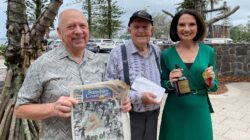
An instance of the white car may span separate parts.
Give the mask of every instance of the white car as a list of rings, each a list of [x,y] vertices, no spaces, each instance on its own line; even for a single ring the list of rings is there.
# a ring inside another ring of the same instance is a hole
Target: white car
[[[159,46],[164,45],[164,40],[162,39],[156,39],[156,44]]]
[[[116,47],[113,40],[111,39],[93,39],[94,41],[97,45],[97,52],[107,51],[111,51],[114,47]]]
[[[113,39],[115,46],[117,47],[122,45],[125,44],[125,40],[121,39]]]
[[[203,42],[206,44],[229,44],[233,43],[233,40],[229,38],[205,38]]]

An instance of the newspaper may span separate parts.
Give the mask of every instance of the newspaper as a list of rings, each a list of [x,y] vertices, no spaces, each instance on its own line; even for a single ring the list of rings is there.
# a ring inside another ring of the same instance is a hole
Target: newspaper
[[[81,102],[73,107],[71,115],[72,134],[73,140],[130,140],[130,125],[128,113],[122,112],[121,107],[123,101],[128,95],[129,88],[124,82],[117,80],[112,80],[114,81],[109,81],[86,85],[76,86],[71,90],[71,96]]]

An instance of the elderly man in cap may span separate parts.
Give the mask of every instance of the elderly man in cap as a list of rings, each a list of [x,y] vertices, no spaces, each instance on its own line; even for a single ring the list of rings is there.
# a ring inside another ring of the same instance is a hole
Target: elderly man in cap
[[[159,47],[154,45],[149,42],[154,30],[152,16],[144,10],[141,10],[134,13],[130,18],[128,25],[128,31],[131,36],[131,40],[127,43],[113,49],[110,54],[105,75],[106,80],[118,79],[126,82],[127,84],[132,85],[134,81],[138,78],[143,77],[159,85],[160,85],[160,68],[159,63],[160,51]],[[159,111],[159,102],[155,101],[156,97],[154,93],[148,92],[139,92],[132,89],[130,91],[130,98],[132,105],[132,111],[130,111],[130,116],[131,132],[132,140],[156,140],[157,134],[157,123]]]

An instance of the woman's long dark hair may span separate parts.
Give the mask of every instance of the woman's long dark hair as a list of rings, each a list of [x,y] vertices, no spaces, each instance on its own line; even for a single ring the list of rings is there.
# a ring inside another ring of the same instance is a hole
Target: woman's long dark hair
[[[204,21],[201,15],[196,11],[192,9],[185,9],[181,11],[179,11],[179,12],[175,14],[171,23],[170,30],[170,36],[171,40],[175,42],[180,40],[180,39],[177,33],[177,28],[179,19],[183,14],[187,14],[191,15],[195,18],[197,25],[198,30],[196,35],[194,39],[192,40],[195,41],[202,41],[204,38],[206,34],[206,26]]]

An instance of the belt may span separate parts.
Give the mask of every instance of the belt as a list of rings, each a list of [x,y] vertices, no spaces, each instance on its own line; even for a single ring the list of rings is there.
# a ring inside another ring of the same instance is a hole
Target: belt
[[[191,89],[191,93],[195,95],[200,95],[198,94],[202,95],[200,94],[205,94],[207,99],[208,104],[210,112],[210,113],[214,113],[214,111],[211,103],[209,97],[207,93],[208,93],[206,88],[202,89]],[[174,92],[169,92],[172,93]]]
[[[191,93],[194,94],[206,94],[207,93],[207,89],[191,89]],[[174,93],[174,95],[176,91],[174,90],[169,92],[170,93]]]
[[[194,94],[206,94],[207,93],[207,89],[191,89],[191,93]]]
[[[140,112],[130,111],[129,114],[132,115],[138,116],[136,115],[145,116],[151,116],[152,114],[159,113],[160,108],[158,108],[158,109],[150,111]]]

